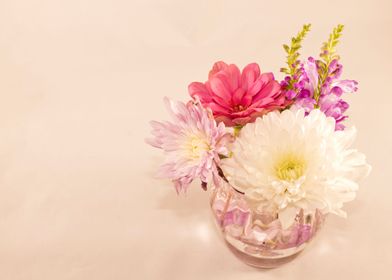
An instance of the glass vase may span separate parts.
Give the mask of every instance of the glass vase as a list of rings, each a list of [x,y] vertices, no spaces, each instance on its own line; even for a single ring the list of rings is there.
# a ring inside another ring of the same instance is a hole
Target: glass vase
[[[240,259],[247,264],[253,266],[263,268],[272,268],[284,264],[296,257],[316,234],[323,224],[325,217],[320,211],[305,212],[304,209],[297,209],[296,214],[293,219],[283,227],[278,211],[265,210],[259,207],[253,202],[249,200],[241,193],[235,190],[232,186],[222,179],[214,186],[211,193],[210,206],[218,227],[229,249]]]

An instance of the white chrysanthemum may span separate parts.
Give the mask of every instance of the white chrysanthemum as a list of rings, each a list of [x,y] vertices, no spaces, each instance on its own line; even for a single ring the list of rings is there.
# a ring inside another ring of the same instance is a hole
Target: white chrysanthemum
[[[276,208],[281,211],[296,208],[302,208],[309,210],[320,209],[325,213],[329,212],[345,217],[345,212],[341,210],[343,203],[353,200],[358,189],[358,181],[369,174],[370,169],[363,154],[350,147],[356,135],[355,127],[342,131],[335,131],[335,119],[326,116],[318,110],[313,110],[308,116],[304,116],[304,110],[286,110],[282,112],[272,112],[243,127],[232,148],[233,156],[222,161],[222,169],[229,182],[238,190],[245,193],[246,197],[258,202],[263,206]]]

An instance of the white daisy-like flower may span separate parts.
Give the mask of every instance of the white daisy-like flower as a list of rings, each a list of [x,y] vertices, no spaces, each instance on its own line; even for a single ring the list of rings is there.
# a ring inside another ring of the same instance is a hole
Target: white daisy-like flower
[[[365,155],[350,147],[356,136],[356,131],[354,127],[341,131],[335,131],[335,120],[318,110],[311,111],[309,115],[305,116],[304,110],[286,110],[282,112],[272,112],[243,127],[232,148],[232,157],[222,160],[222,169],[229,182],[239,191],[244,193],[246,197],[264,207],[272,207],[281,213],[300,208],[311,211],[317,209],[325,213],[333,213],[343,217],[347,214],[341,209],[344,203],[354,199],[358,188],[358,181],[367,176],[371,168],[366,162]]]

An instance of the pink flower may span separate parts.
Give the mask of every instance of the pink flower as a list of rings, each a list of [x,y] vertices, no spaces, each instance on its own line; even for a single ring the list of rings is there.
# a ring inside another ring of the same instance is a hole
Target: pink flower
[[[174,102],[165,97],[164,101],[173,118],[173,123],[169,122],[162,123],[154,121],[151,121],[153,138],[145,140],[153,146],[164,150],[166,155],[166,161],[159,169],[158,176],[162,178],[168,178],[172,180],[175,186],[177,192],[185,191],[188,186],[195,178],[199,178],[202,182],[202,186],[205,186],[209,178],[217,176],[217,167],[216,165],[219,161],[219,153],[224,155],[228,152],[225,145],[232,135],[226,133],[224,124],[217,125],[211,114],[198,103],[196,104],[191,101],[186,104],[179,102]]]
[[[216,62],[210,72],[208,81],[204,83],[196,82],[191,83],[188,88],[189,92],[192,97],[198,97],[203,106],[211,109],[216,120],[223,122],[228,126],[244,125],[255,120],[259,116],[273,110],[285,107],[285,97],[281,90],[280,85],[274,78],[273,73],[260,73],[260,68],[256,63],[252,63],[246,66],[241,73],[238,67],[233,64],[229,65],[223,62]]]

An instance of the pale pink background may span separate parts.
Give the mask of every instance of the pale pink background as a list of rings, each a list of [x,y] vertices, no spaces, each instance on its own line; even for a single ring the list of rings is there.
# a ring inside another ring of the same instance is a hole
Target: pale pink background
[[[391,82],[392,6],[388,0],[348,1],[223,1],[201,0],[195,1],[173,0],[72,0],[64,1],[42,0],[2,0],[0,4],[0,280],[128,279],[391,279],[392,259],[392,226],[391,115],[392,97]],[[356,146],[367,155],[374,169],[370,177],[362,184],[357,200],[346,207],[350,217],[346,220],[331,216],[317,240],[293,262],[276,270],[260,271],[242,264],[228,251],[215,230],[208,208],[207,195],[195,185],[186,197],[177,197],[169,182],[151,178],[162,157],[160,153],[142,142],[149,132],[148,120],[168,118],[161,101],[164,96],[187,100],[187,83],[196,80],[204,81],[214,60],[222,59],[242,66],[253,61],[259,62],[264,70],[277,72],[285,60],[281,46],[307,22],[313,23],[313,30],[306,41],[303,53],[316,55],[322,42],[336,23],[346,24],[343,41],[339,48],[345,67],[345,77],[360,80],[360,92],[349,97],[351,122],[360,130]]]

